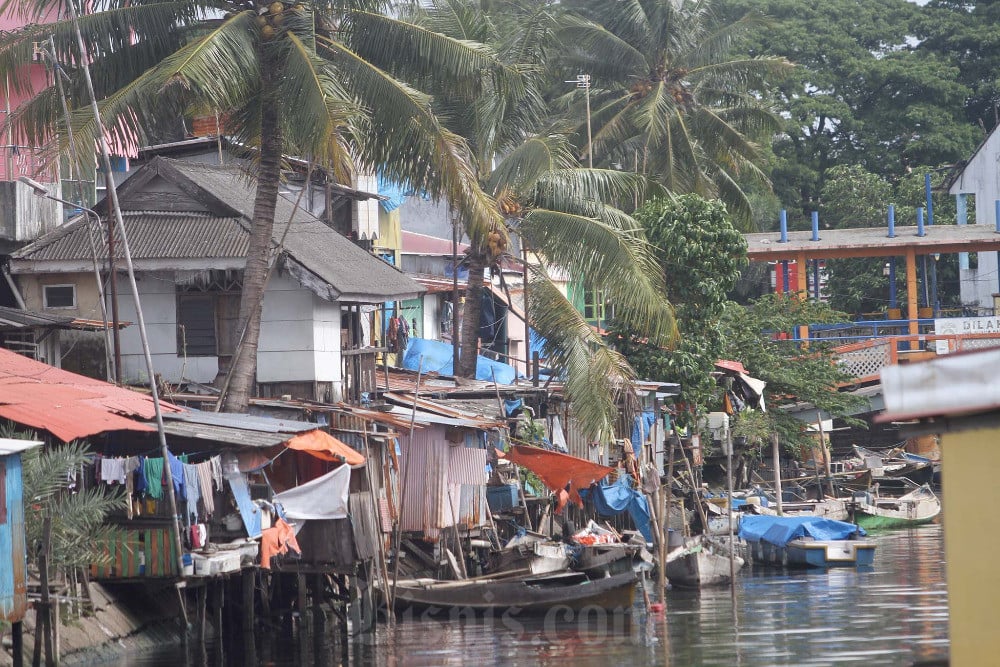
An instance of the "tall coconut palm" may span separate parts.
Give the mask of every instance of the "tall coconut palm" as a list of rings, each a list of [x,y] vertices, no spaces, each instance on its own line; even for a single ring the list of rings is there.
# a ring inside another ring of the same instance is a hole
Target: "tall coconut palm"
[[[672,311],[664,296],[662,275],[647,246],[641,226],[614,205],[618,201],[630,202],[647,187],[644,178],[618,171],[581,169],[566,136],[557,132],[539,133],[545,108],[540,92],[552,32],[557,26],[550,8],[543,3],[499,2],[488,13],[480,3],[467,0],[439,0],[424,8],[416,18],[421,24],[459,39],[475,39],[492,45],[506,66],[525,73],[524,88],[477,98],[451,99],[442,109],[451,129],[468,140],[484,190],[495,198],[506,219],[506,227],[492,229],[485,238],[469,232],[471,242],[466,261],[469,270],[458,373],[470,378],[475,372],[478,349],[481,296],[486,271],[495,269],[508,247],[507,231],[513,231],[546,263],[530,267],[528,321],[546,339],[547,355],[563,373],[575,416],[593,437],[612,438],[618,398],[635,376],[625,359],[610,349],[549,278],[547,266],[556,266],[605,290],[619,308],[619,314],[649,338],[667,344],[675,332]]]
[[[731,24],[718,24],[713,15],[714,0],[566,0],[560,3],[567,11],[559,34],[564,47],[566,71],[591,74],[592,150],[600,164],[638,165],[639,170],[662,183],[670,191],[723,199],[735,219],[748,223],[751,210],[744,187],[749,183],[770,183],[761,167],[764,157],[757,142],[768,140],[779,127],[775,114],[768,108],[766,92],[772,80],[791,70],[786,60],[772,57],[732,57],[735,42],[761,19],[750,14]],[[574,116],[583,123],[581,104]]]
[[[144,136],[145,120],[162,112],[164,107],[222,112],[227,118],[227,130],[255,152],[256,199],[240,309],[241,351],[234,360],[224,410],[245,411],[253,382],[260,325],[260,307],[273,251],[272,230],[283,154],[303,155],[343,177],[356,165],[378,167],[390,176],[448,200],[466,213],[468,228],[482,237],[503,222],[490,197],[481,190],[464,140],[444,127],[433,112],[430,97],[397,76],[405,74],[420,82],[436,75],[466,93],[475,93],[486,78],[497,91],[518,87],[520,73],[502,65],[490,49],[474,42],[453,39],[382,13],[391,3],[376,0],[252,1],[224,0],[97,0],[80,20],[88,54],[75,53],[75,34],[68,20],[30,26],[6,37],[0,45],[0,76],[9,75],[16,90],[29,86],[22,65],[30,61],[33,43],[54,37],[56,55],[64,64],[88,62],[95,73],[102,118],[110,133],[126,140]],[[12,124],[28,140],[40,145],[59,131],[59,105],[54,89],[43,91],[11,117]],[[57,14],[63,0],[5,0],[0,6],[3,13],[21,12],[30,19]],[[94,119],[80,113],[73,122],[80,155],[87,155],[100,131]],[[85,89],[75,79],[69,86],[72,107],[85,106]],[[398,66],[395,76],[363,55],[362,51]]]

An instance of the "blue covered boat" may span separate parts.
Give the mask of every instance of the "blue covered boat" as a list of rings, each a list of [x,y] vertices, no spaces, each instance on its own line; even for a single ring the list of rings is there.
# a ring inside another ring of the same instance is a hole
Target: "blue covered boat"
[[[814,516],[796,516],[792,517],[743,515],[739,525],[739,537],[749,544],[752,558],[759,561],[779,565],[814,567],[870,566],[874,563],[875,543],[858,539],[866,535],[865,530],[850,523]]]

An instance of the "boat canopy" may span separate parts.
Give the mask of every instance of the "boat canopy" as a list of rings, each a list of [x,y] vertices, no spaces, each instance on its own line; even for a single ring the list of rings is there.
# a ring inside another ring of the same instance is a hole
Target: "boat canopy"
[[[763,541],[778,546],[783,546],[792,540],[804,537],[810,537],[816,540],[842,540],[867,534],[862,528],[853,524],[817,516],[803,516],[791,517],[746,515],[741,517],[739,525],[739,538],[749,541]]]

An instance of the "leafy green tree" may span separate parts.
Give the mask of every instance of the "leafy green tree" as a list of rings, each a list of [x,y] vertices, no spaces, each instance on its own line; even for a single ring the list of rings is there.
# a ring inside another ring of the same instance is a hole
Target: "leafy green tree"
[[[637,211],[636,216],[645,229],[667,278],[667,297],[674,306],[680,338],[674,350],[665,351],[635,335],[626,324],[615,322],[612,327],[617,336],[616,345],[633,364],[642,377],[677,382],[682,386],[677,401],[688,408],[677,415],[680,425],[689,425],[718,402],[718,391],[711,373],[725,346],[719,322],[726,309],[727,297],[739,278],[741,269],[746,266],[746,242],[742,234],[732,225],[724,204],[717,200],[709,201],[695,195],[684,195],[675,198],[654,200]]]
[[[985,131],[990,131],[997,125],[1000,105],[1000,6],[992,2],[961,2],[954,0],[930,0],[920,10],[915,26],[914,34],[918,43],[916,49],[947,58],[958,67],[958,81],[971,90],[964,106],[965,114],[969,124],[981,126]]]
[[[782,81],[776,91],[776,105],[784,111],[784,128],[773,144],[775,159],[771,176],[780,199],[789,210],[815,211],[830,167],[857,164],[870,171],[894,179],[917,165],[950,164],[967,156],[982,134],[968,119],[964,108],[971,89],[952,56],[915,44],[912,38],[927,9],[905,0],[874,0],[862,3],[849,0],[804,4],[795,0],[723,0],[725,15],[733,18],[753,9],[764,13],[771,21],[751,34],[747,50],[750,55],[765,53],[784,56],[797,65],[795,75]]]
[[[28,90],[26,62],[30,62],[34,43],[54,37],[56,54],[72,76],[68,88],[71,108],[87,109],[87,92],[70,63],[88,62],[92,68],[105,127],[122,141],[144,136],[145,120],[165,107],[222,112],[233,137],[253,150],[257,188],[237,331],[243,332],[223,409],[242,412],[247,406],[255,372],[262,297],[273,254],[272,230],[283,154],[302,155],[345,179],[356,166],[377,167],[396,180],[445,198],[462,211],[471,237],[483,238],[503,222],[492,201],[480,188],[466,142],[444,127],[432,108],[432,98],[406,81],[446,80],[465,95],[488,95],[520,86],[520,73],[501,64],[492,50],[476,42],[447,37],[393,17],[391,3],[378,0],[255,1],[199,0],[162,1],[102,0],[79,21],[88,54],[77,54],[75,34],[69,20],[30,25],[5,37],[0,46],[0,71],[16,90]],[[62,131],[59,102],[53,85],[11,117],[16,131],[37,146]],[[3,0],[0,11],[33,19],[63,14],[61,0]],[[73,122],[80,155],[89,155],[99,131],[93,118],[79,110]]]
[[[854,379],[832,360],[829,345],[815,341],[805,351],[791,336],[797,326],[804,322],[833,324],[846,321],[844,314],[833,310],[824,302],[806,301],[783,295],[769,295],[756,300],[748,308],[729,303],[720,321],[724,358],[740,360],[751,375],[766,382],[765,399],[768,424],[764,429],[778,434],[785,446],[793,453],[798,453],[811,444],[805,432],[805,423],[781,408],[801,401],[806,402],[834,417],[843,417],[864,401],[855,395],[839,389]],[[762,429],[758,423],[753,430],[759,435]],[[787,339],[780,336],[781,332],[788,334]]]
[[[742,225],[747,227],[751,214],[745,183],[769,184],[762,147],[781,125],[769,104],[770,85],[792,68],[784,58],[765,55],[746,57],[734,55],[737,43],[760,24],[755,13],[749,12],[727,24],[717,20],[714,1],[634,0],[611,2],[600,0],[569,0],[560,4],[569,11],[560,34],[564,52],[562,60],[566,74],[584,72],[590,74],[594,156],[599,164],[633,167],[659,181],[673,194],[693,193],[725,201],[731,215]],[[572,95],[576,117],[583,127],[584,115],[582,95]],[[587,133],[578,129],[585,145]]]

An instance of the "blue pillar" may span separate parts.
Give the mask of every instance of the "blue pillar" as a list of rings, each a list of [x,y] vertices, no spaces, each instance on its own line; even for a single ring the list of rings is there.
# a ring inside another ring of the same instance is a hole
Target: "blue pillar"
[[[814,210],[811,214],[812,232],[812,241],[819,241],[820,239],[819,235],[818,218],[818,212]]]
[[[786,210],[782,209],[779,216],[780,232],[780,243],[788,243],[787,228],[787,217]]]
[[[917,237],[925,237],[924,216],[924,209],[921,207],[917,207]]]
[[[895,212],[894,205],[890,204],[888,208],[888,238],[895,238]]]
[[[787,294],[789,290],[789,264],[788,260],[781,260],[782,276],[782,293]]]

